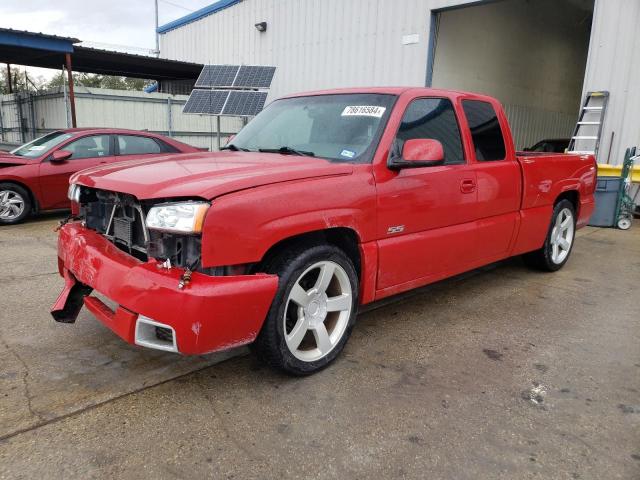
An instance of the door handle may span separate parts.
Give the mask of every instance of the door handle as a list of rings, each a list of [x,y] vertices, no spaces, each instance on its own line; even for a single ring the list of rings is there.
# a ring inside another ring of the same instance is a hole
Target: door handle
[[[461,181],[461,183],[460,188],[462,193],[473,193],[476,189],[476,184],[474,180],[472,179],[465,179]]]

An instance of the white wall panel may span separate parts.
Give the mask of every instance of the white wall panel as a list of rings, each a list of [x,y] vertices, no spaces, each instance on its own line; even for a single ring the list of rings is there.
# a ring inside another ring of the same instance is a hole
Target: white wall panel
[[[610,92],[609,104],[603,128],[598,161],[602,163],[621,164],[626,147],[640,146],[640,0],[596,0],[591,46],[587,64],[583,96],[587,91],[606,90]]]
[[[424,85],[426,74],[428,31],[430,19],[430,0],[246,0],[240,3],[161,35],[161,56],[194,62],[272,65],[278,66],[270,98],[274,98],[291,92],[329,88],[372,85]],[[402,45],[402,36],[408,34],[418,34],[418,44]],[[254,28],[254,23],[266,20],[268,27],[267,32],[261,33]]]
[[[162,57],[196,62],[276,65],[277,70],[270,99],[291,92],[326,88],[371,85],[425,85],[431,11],[448,7],[500,3],[463,0],[245,0],[240,3],[162,34],[160,40]],[[603,137],[600,160],[604,161],[611,149],[611,163],[619,163],[626,146],[640,144],[640,0],[597,0],[584,88],[590,90],[605,89],[612,92],[611,102]],[[575,96],[567,93],[581,90],[580,77],[572,68],[565,85],[560,83],[551,94],[543,88],[547,79],[545,70],[532,63],[526,70],[519,66],[511,73],[518,78],[529,75],[526,91],[518,91],[517,85],[501,99],[519,126],[515,127],[519,147],[527,146],[544,132],[558,132],[558,136],[566,136],[569,110],[577,107]],[[556,70],[578,58],[578,46],[564,46],[543,61]],[[528,5],[540,10],[535,14],[554,22],[556,2],[528,1]],[[524,49],[539,51],[543,45],[553,43],[563,30],[555,26],[552,35],[534,37]],[[402,45],[402,35],[419,34],[417,44]],[[268,23],[268,32],[260,33],[252,26],[261,20]],[[498,61],[503,49],[514,48],[507,41],[494,52]],[[526,23],[504,25],[512,29],[527,28]],[[546,122],[542,120],[541,111],[551,112]],[[528,95],[535,103],[521,101]]]

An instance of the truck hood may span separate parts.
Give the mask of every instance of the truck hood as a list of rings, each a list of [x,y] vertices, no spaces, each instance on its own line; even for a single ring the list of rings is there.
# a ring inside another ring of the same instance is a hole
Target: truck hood
[[[231,192],[265,185],[303,179],[350,174],[354,170],[350,164],[333,163],[326,160],[300,156],[247,152],[225,152],[212,153],[194,153],[155,157],[151,159],[135,160],[87,169],[77,173],[71,179],[71,183],[77,183],[94,188],[131,194],[141,200],[157,198],[194,197],[209,199]]]

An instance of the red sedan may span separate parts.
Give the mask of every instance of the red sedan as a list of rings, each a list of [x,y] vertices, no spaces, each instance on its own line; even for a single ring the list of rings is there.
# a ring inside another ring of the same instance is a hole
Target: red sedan
[[[22,221],[32,214],[40,211],[69,208],[70,204],[67,195],[70,176],[78,171],[103,164],[133,159],[143,158],[150,155],[198,152],[197,148],[164,136],[151,133],[132,130],[98,128],[88,129],[76,128],[55,131],[26,144],[8,153],[0,153],[0,225],[14,224]]]

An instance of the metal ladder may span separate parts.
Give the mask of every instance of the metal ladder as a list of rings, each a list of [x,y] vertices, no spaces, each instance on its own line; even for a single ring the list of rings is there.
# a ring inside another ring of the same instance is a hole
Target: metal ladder
[[[609,95],[609,91],[595,91],[593,92],[588,92],[581,110],[579,118],[569,144],[568,152],[584,154],[593,154],[597,156]]]

